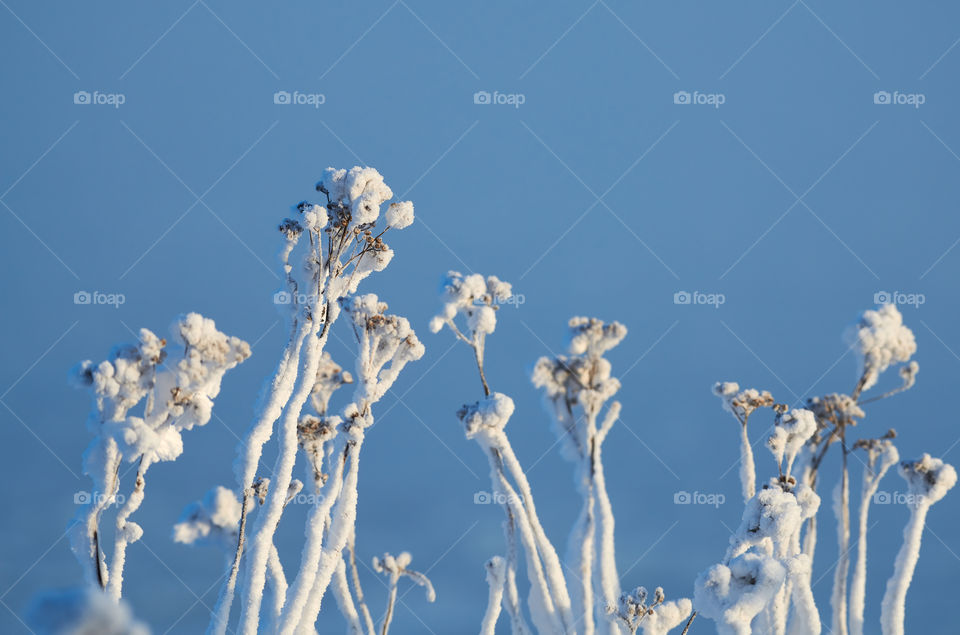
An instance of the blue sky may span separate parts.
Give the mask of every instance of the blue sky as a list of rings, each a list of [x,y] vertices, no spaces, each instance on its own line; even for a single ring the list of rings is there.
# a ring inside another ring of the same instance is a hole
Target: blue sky
[[[397,611],[396,632],[474,630],[486,595],[482,561],[503,550],[498,508],[473,504],[474,493],[489,489],[483,454],[464,439],[454,411],[480,395],[468,350],[427,331],[441,274],[451,268],[499,275],[526,301],[503,310],[487,351],[489,382],[518,403],[508,432],[529,474],[548,533],[561,546],[578,507],[570,476],[527,375],[536,357],[560,350],[567,318],[584,314],[623,322],[631,332],[610,357],[622,380],[623,420],[613,429],[605,463],[618,522],[618,560],[625,587],[663,585],[669,597],[690,596],[696,573],[718,560],[739,517],[736,426],[709,392],[714,380],[735,380],[793,404],[811,395],[852,391],[857,367],[840,334],[882,291],[923,295],[924,304],[901,307],[919,343],[920,380],[911,392],[869,407],[864,435],[896,427],[901,456],[930,452],[955,463],[958,438],[951,398],[960,365],[956,281],[960,258],[958,90],[960,10],[931,3],[834,5],[818,1],[755,3],[511,2],[229,3],[218,0],[50,5],[1,0],[2,99],[0,103],[0,241],[3,351],[0,396],[7,506],[0,533],[0,631],[27,632],[17,618],[37,590],[76,583],[80,573],[63,537],[76,492],[89,488],[80,471],[88,398],[66,387],[66,371],[81,358],[99,359],[142,326],[162,333],[177,313],[194,310],[216,320],[220,329],[255,344],[252,358],[228,375],[210,425],[188,434],[182,458],[151,470],[146,502],[136,517],[147,533],[129,552],[126,595],[155,632],[195,632],[205,624],[223,566],[218,553],[171,544],[168,533],[183,507],[215,484],[230,484],[235,441],[250,421],[256,392],[275,364],[285,337],[270,297],[277,290],[275,225],[291,204],[309,196],[324,167],[376,166],[399,196],[415,201],[418,221],[390,242],[397,254],[389,269],[364,283],[418,328],[428,354],[405,371],[364,448],[358,542],[362,558],[407,549],[438,587],[435,606],[411,592]],[[960,583],[960,508],[955,491],[932,510],[907,608],[907,631],[944,632],[942,590]],[[867,612],[873,622],[907,513],[903,505],[874,506]],[[835,551],[828,511],[824,512],[814,580],[820,610],[826,617]],[[292,563],[300,551],[302,510],[294,510],[281,529],[281,548]],[[676,491],[723,493],[729,501],[719,507],[674,505]],[[79,291],[124,294],[122,306],[74,304]],[[724,294],[721,307],[674,303],[676,292]],[[366,591],[380,607],[383,589],[368,573]],[[881,490],[904,491],[900,477],[889,474]],[[339,630],[341,618],[329,606],[321,620]],[[311,103],[274,103],[279,90]],[[523,103],[474,103],[480,90],[497,100]],[[334,341],[332,354],[347,363],[346,348]]]

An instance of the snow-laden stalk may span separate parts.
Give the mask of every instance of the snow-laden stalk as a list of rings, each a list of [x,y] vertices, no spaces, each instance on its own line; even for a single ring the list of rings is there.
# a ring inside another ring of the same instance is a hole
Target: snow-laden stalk
[[[346,548],[348,556],[351,573],[351,577],[357,604],[360,608],[367,631],[368,635],[374,635],[375,628],[372,616],[366,603],[359,576],[356,560],[355,546],[356,532],[355,528],[349,539]]]
[[[858,443],[859,447],[865,448],[868,454],[868,461],[864,467],[858,520],[857,558],[850,586],[849,618],[851,635],[863,635],[864,629],[865,596],[866,582],[868,517],[870,504],[879,487],[879,483],[891,466],[897,463],[899,455],[895,446],[888,439],[878,439]]]
[[[832,618],[832,630],[837,635],[847,635],[848,631],[847,616],[847,586],[849,567],[850,520],[849,509],[849,479],[847,461],[847,451],[844,445],[841,478],[834,492],[833,508],[837,520],[838,560],[834,573],[833,591],[831,596]]]
[[[530,628],[527,624],[522,612],[516,581],[516,572],[518,563],[516,529],[516,522],[510,507],[505,507],[507,519],[504,523],[504,529],[507,547],[507,553],[504,596],[504,604],[511,621],[511,632],[515,635],[525,635],[530,632]]]
[[[613,510],[606,487],[605,474],[602,462],[602,445],[609,431],[618,418],[621,408],[620,403],[615,401],[609,406],[604,420],[591,446],[592,450],[590,468],[596,494],[596,514],[598,525],[597,539],[599,544],[597,565],[598,571],[597,576],[602,592],[604,605],[596,604],[597,622],[602,623],[602,614],[606,606],[612,606],[620,594],[620,584],[615,555],[615,523]]]
[[[400,577],[406,577],[425,589],[428,602],[434,602],[436,595],[432,583],[426,575],[409,568],[412,558],[409,553],[403,552],[396,556],[387,553],[381,558],[373,558],[373,568],[388,577],[388,600],[380,630],[380,635],[388,635],[394,612],[397,599],[397,590]]]
[[[297,442],[296,426],[300,413],[312,390],[320,361],[322,344],[319,335],[321,324],[316,318],[307,321],[308,326],[302,357],[302,368],[297,379],[295,388],[290,400],[285,407],[279,423],[279,438],[280,450],[267,498],[257,517],[248,543],[249,547],[245,583],[245,595],[241,609],[240,632],[246,635],[252,635],[257,632],[268,557],[274,534],[282,513],[296,458]]]
[[[881,607],[881,626],[883,635],[904,635],[905,597],[919,556],[922,534],[930,507],[939,500],[955,485],[957,478],[955,468],[925,453],[920,459],[910,462],[901,462],[898,472],[908,483],[910,518],[903,532],[904,540],[896,558],[894,572],[887,584]]]
[[[347,623],[348,633],[351,635],[364,635],[363,627],[352,595],[349,586],[346,573],[346,564],[342,558],[336,568],[332,583],[332,589],[338,606]]]
[[[594,616],[591,608],[594,604],[593,587],[593,574],[595,554],[595,542],[596,522],[594,510],[595,502],[593,483],[584,466],[580,466],[578,483],[582,498],[581,511],[569,535],[566,560],[568,568],[573,571],[577,581],[571,585],[572,611],[581,618],[583,635],[591,635],[594,631]]]
[[[526,512],[530,527],[536,542],[536,547],[542,557],[546,576],[553,600],[562,622],[566,628],[571,628],[574,623],[570,608],[570,600],[560,561],[555,549],[547,537],[537,514],[531,487],[506,435],[501,432],[496,437],[496,449],[499,455],[518,488],[522,503],[522,509]]]
[[[332,521],[324,541],[321,527],[309,535],[301,568],[296,579],[290,603],[284,607],[279,632],[285,634],[292,633],[298,625],[312,625],[319,615],[322,599],[330,583],[355,522],[357,498],[357,479],[359,468],[359,452],[362,441],[362,430],[350,431],[345,458],[348,465],[340,493],[330,514]],[[307,561],[306,549],[311,549],[312,563]]]
[[[482,620],[480,630],[480,635],[495,635],[495,629],[502,607],[505,583],[506,569],[506,562],[501,556],[495,556],[486,563],[486,579],[488,586],[488,602]]]
[[[340,435],[336,440],[332,455],[333,463],[332,469],[327,481],[319,492],[321,496],[309,513],[305,530],[306,539],[300,561],[300,568],[290,592],[288,601],[283,611],[284,620],[279,624],[279,631],[292,629],[298,622],[317,575],[323,544],[324,529],[332,508],[340,496],[344,483],[344,466],[348,455],[346,435]]]
[[[532,620],[540,633],[561,633],[564,629],[562,619],[557,613],[554,601],[538,548],[535,533],[531,526],[529,518],[517,493],[507,480],[499,451],[493,445],[484,447],[488,457],[495,497],[502,501],[504,506],[509,508],[516,525],[519,537],[526,559],[527,576],[531,586],[528,601]],[[503,397],[498,393],[493,393],[492,398]]]
[[[112,574],[108,582],[107,591],[115,600],[119,600],[122,594],[123,569],[125,564],[126,549],[129,544],[139,539],[142,535],[142,529],[135,523],[128,522],[129,516],[137,510],[143,502],[145,494],[145,475],[150,464],[141,456],[138,466],[134,488],[123,507],[118,511],[115,522],[115,535],[113,555],[113,559],[109,568]]]

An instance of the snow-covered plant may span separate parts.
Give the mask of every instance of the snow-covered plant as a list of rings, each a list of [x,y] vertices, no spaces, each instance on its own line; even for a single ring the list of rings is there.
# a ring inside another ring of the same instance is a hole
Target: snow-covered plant
[[[721,632],[790,634],[821,633],[820,616],[812,595],[811,575],[816,543],[816,519],[821,498],[816,494],[819,470],[831,445],[841,446],[840,478],[833,491],[833,509],[836,516],[839,558],[834,569],[831,631],[836,635],[870,633],[865,624],[865,600],[868,516],[870,502],[887,470],[899,460],[892,429],[879,437],[851,440],[848,435],[867,416],[862,406],[904,391],[914,386],[919,368],[911,358],[916,351],[915,339],[894,305],[888,305],[864,312],[857,324],[847,331],[847,339],[860,357],[859,378],[850,394],[831,394],[808,398],[805,409],[793,409],[775,401],[768,391],[741,390],[735,382],[720,382],[713,389],[740,424],[740,481],[746,504],[742,523],[733,537],[724,561],[701,574],[696,583],[695,605],[700,613],[715,620]],[[901,464],[900,470],[911,487],[911,518],[904,533],[905,539],[883,602],[881,625],[884,634],[903,632],[904,598],[918,555],[923,523],[930,505],[944,496],[957,479],[952,467],[926,455],[917,462]],[[766,440],[777,466],[777,474],[757,492],[754,459],[746,424],[752,412],[769,407],[774,413],[773,431]],[[857,560],[850,586],[850,493],[848,459],[856,449],[866,453],[858,521]],[[900,386],[866,399],[862,394],[877,385],[881,373],[899,363]],[[749,554],[749,564],[746,586],[731,583],[736,579],[731,563]]]
[[[603,354],[621,342],[627,333],[624,325],[581,317],[571,319],[568,355],[539,359],[531,376],[535,386],[544,390],[544,402],[567,458],[573,463],[582,500],[581,512],[568,541],[566,577],[559,558],[540,521],[529,482],[504,430],[515,410],[513,399],[502,393],[491,391],[484,369],[485,337],[495,331],[497,302],[511,296],[511,286],[497,278],[449,272],[442,286],[443,309],[430,323],[435,333],[445,327],[472,348],[485,395],[478,401],[465,405],[457,412],[467,438],[476,441],[488,459],[493,490],[505,511],[506,555],[493,557],[486,565],[490,592],[481,632],[492,633],[502,607],[508,612],[513,633],[528,633],[525,611],[538,633],[633,633],[641,626],[649,633],[664,633],[680,624],[691,612],[690,600],[663,603],[663,598],[649,606],[621,594],[614,552],[614,518],[605,485],[600,446],[620,415],[620,402],[609,402],[620,386]],[[525,608],[520,601],[515,583],[521,549],[530,588]]]
[[[189,544],[215,544],[228,553],[227,568],[209,631],[226,633],[238,584],[243,583],[238,631],[312,632],[325,592],[331,584],[342,611],[357,632],[373,633],[373,623],[359,587],[354,550],[359,455],[365,433],[374,423],[373,407],[391,387],[406,364],[422,357],[424,349],[406,318],[386,313],[387,306],[374,295],[355,295],[362,280],[387,266],[394,254],[384,238],[387,231],[407,228],[415,218],[410,201],[390,203],[381,218],[381,207],[394,195],[376,169],[355,167],[349,170],[328,169],[315,189],[326,199],[320,204],[304,201],[295,206],[296,215],[279,223],[282,242],[279,258],[286,286],[274,296],[287,318],[290,336],[272,379],[266,383],[248,432],[238,447],[235,468],[237,488],[214,487],[203,500],[190,504],[174,527],[174,540]],[[191,313],[175,321],[171,346],[144,328],[137,344],[117,347],[103,363],[84,362],[73,371],[75,383],[90,390],[95,406],[87,424],[95,438],[85,455],[85,469],[94,481],[94,494],[78,514],[71,539],[90,588],[106,590],[114,601],[120,598],[125,549],[142,535],[141,527],[128,519],[143,501],[145,471],[155,462],[174,460],[183,450],[182,431],[207,423],[224,373],[251,355],[247,343],[218,332],[212,321]],[[304,456],[311,500],[301,561],[289,585],[273,538],[286,506],[299,495],[304,483],[292,477],[297,457]],[[103,512],[118,499],[122,462],[136,462],[138,471],[132,492],[117,514],[112,559],[108,567],[99,531]],[[336,364],[324,349],[332,327],[344,310],[357,341],[356,378]],[[331,397],[338,388],[355,383],[354,399],[335,415],[330,412]],[[276,437],[279,449],[276,464],[264,471],[261,462],[264,445]],[[403,574],[424,581],[404,565],[406,556],[399,558]],[[347,562],[353,573],[353,590],[346,581]],[[358,605],[366,623],[359,622]]]
[[[539,358],[531,373],[566,459],[572,464],[581,506],[562,560],[539,519],[532,488],[505,432],[516,408],[509,395],[492,390],[484,365],[487,337],[495,332],[499,305],[512,300],[512,286],[496,277],[450,271],[443,280],[441,312],[429,322],[433,333],[446,327],[472,350],[483,393],[456,412],[466,436],[485,452],[495,497],[504,510],[504,551],[485,563],[488,596],[479,631],[492,635],[503,612],[513,633],[664,634],[681,626],[686,635],[698,613],[713,620],[721,633],[817,634],[823,630],[811,583],[816,543],[819,471],[831,446],[840,446],[840,475],[833,497],[840,557],[834,571],[831,631],[836,635],[867,633],[865,590],[869,504],[886,472],[899,461],[894,432],[852,439],[853,430],[867,417],[863,406],[912,388],[918,375],[915,340],[894,305],[866,311],[847,335],[861,362],[853,391],[810,397],[802,409],[777,402],[770,392],[742,388],[734,382],[716,383],[714,392],[739,425],[740,485],[745,509],[724,556],[695,579],[693,599],[667,600],[663,589],[622,591],[615,555],[614,516],[605,479],[601,447],[622,413],[615,396],[621,386],[605,356],[626,337],[626,326],[583,317],[570,319],[566,353]],[[376,169],[355,167],[349,170],[328,169],[317,187],[322,203],[302,202],[279,225],[284,288],[274,296],[287,321],[289,336],[272,377],[267,381],[234,462],[235,486],[213,488],[199,501],[189,504],[173,527],[173,540],[190,545],[213,545],[224,553],[226,571],[207,633],[312,633],[329,589],[352,635],[388,634],[402,577],[424,587],[430,602],[436,595],[428,577],[412,569],[409,553],[373,558],[373,569],[387,577],[384,617],[375,625],[357,568],[356,527],[360,452],[379,404],[408,363],[421,359],[425,349],[406,318],[392,314],[376,294],[359,294],[359,283],[387,266],[395,254],[383,237],[412,224],[415,210],[409,201],[388,203],[393,194]],[[224,374],[251,355],[248,344],[218,331],[212,320],[190,313],[174,321],[170,343],[142,328],[135,343],[116,347],[104,362],[83,362],[71,373],[75,383],[91,392],[93,406],[87,425],[94,438],[84,456],[84,469],[93,481],[93,494],[80,509],[69,533],[88,587],[40,600],[30,619],[38,632],[143,633],[121,598],[126,548],[144,533],[130,518],[144,500],[146,472],[153,463],[173,461],[184,451],[183,432],[208,423]],[[902,635],[906,592],[916,566],[926,514],[957,482],[954,468],[925,454],[917,461],[899,463],[910,492],[910,517],[880,611],[883,635]],[[301,498],[309,503],[300,560],[288,579],[274,538],[287,507]],[[850,586],[850,493],[848,459],[865,455],[858,520],[857,559]],[[770,409],[773,424],[764,439],[773,459],[766,477],[759,479],[747,422],[757,411]],[[357,345],[352,371],[343,370],[324,348],[341,314]],[[899,364],[900,385],[873,397],[864,397],[885,371]],[[131,493],[121,501],[124,463],[137,465]],[[272,466],[262,466],[265,445],[275,438],[278,456]],[[107,510],[119,502],[111,533],[101,532]],[[293,477],[298,460],[306,472],[303,482]],[[526,597],[522,600],[517,575],[526,577]],[[103,535],[112,535],[112,550],[105,549]],[[341,400],[339,390],[349,386],[353,394]]]
[[[86,425],[95,436],[84,455],[84,470],[93,480],[93,491],[79,510],[71,529],[71,543],[89,584],[105,589],[115,600],[121,596],[126,547],[143,536],[143,529],[129,518],[144,501],[146,472],[153,463],[175,460],[183,451],[182,432],[206,424],[211,418],[213,399],[218,395],[223,374],[250,356],[250,347],[245,341],[219,333],[212,320],[192,313],[177,318],[171,328],[174,343],[170,346],[147,329],[141,329],[138,343],[114,347],[107,359],[95,365],[89,361],[81,362],[71,373],[76,386],[89,390],[93,399],[93,407]],[[104,511],[119,500],[122,463],[137,463],[137,470],[133,489],[116,514],[112,558],[109,565],[101,539],[100,522]]]
[[[931,506],[943,498],[956,483],[957,477],[955,469],[941,460],[925,454],[918,460],[901,462],[898,471],[908,484],[910,518],[903,532],[904,541],[896,558],[894,572],[887,584],[881,611],[881,627],[884,635],[902,635],[904,631],[905,598],[919,555],[920,545],[926,516]]]
[[[435,602],[436,595],[432,584],[427,576],[409,568],[412,558],[408,552],[404,552],[395,557],[388,553],[381,558],[374,557],[373,562],[374,570],[385,575],[388,579],[389,596],[386,609],[380,630],[381,635],[385,635],[389,631],[397,596],[398,583],[401,577],[406,577],[412,580],[416,584],[425,588],[426,595],[428,602]]]

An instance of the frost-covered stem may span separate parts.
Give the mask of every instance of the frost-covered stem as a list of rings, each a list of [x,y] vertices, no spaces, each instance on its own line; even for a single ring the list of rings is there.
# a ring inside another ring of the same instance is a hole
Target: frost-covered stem
[[[605,606],[615,606],[621,593],[615,555],[615,520],[605,481],[605,476],[602,460],[602,446],[607,434],[619,416],[621,403],[614,401],[608,409],[603,423],[592,444],[593,455],[590,472],[596,494],[596,516],[598,520],[598,528],[597,537],[599,544],[597,565],[599,570],[597,578],[603,595],[603,605],[596,604],[597,622],[603,624]]]
[[[845,431],[841,427],[841,440],[843,444],[843,461],[841,478],[834,502],[834,510],[837,517],[838,552],[838,562],[835,570],[833,591],[831,601],[833,611],[832,626],[833,633],[837,635],[847,635],[847,582],[849,571],[849,552],[850,530],[849,503],[849,480],[847,460],[848,452],[844,441]]]
[[[549,584],[544,574],[544,568],[537,547],[537,541],[525,509],[516,492],[509,483],[504,472],[502,456],[499,449],[485,445],[491,469],[491,476],[495,490],[510,510],[516,527],[519,531],[519,537],[524,549],[527,573],[531,588],[528,602],[530,607],[531,617],[538,631],[542,633],[558,633],[563,632],[562,622],[557,615]]]
[[[569,536],[567,557],[568,567],[574,572],[579,581],[571,589],[573,611],[583,622],[583,635],[588,635],[594,631],[593,610],[593,582],[592,577],[595,552],[595,527],[593,482],[588,475],[589,468],[585,461],[581,461],[579,483],[583,499],[580,514]]]
[[[397,590],[399,575],[399,571],[392,571],[389,580],[389,591],[387,603],[383,620],[381,624],[380,635],[387,635],[392,621],[397,594]]]
[[[490,396],[490,390],[485,375],[483,357],[484,339],[482,335],[479,335],[473,343],[473,348],[485,396]]]
[[[502,557],[496,556],[486,563],[487,573],[486,578],[488,585],[488,600],[480,628],[480,635],[495,635],[495,630],[502,606],[505,582],[506,564]]]
[[[911,506],[911,516],[903,531],[904,541],[897,555],[894,572],[887,584],[881,607],[881,627],[883,635],[904,635],[905,605],[906,594],[918,560],[923,529],[930,503],[921,500],[918,504]]]
[[[281,629],[281,633],[291,633],[298,623],[302,626],[315,624],[319,614],[323,597],[330,583],[338,562],[342,557],[343,551],[350,536],[355,530],[356,513],[358,492],[357,487],[359,467],[359,455],[363,440],[363,431],[356,427],[348,433],[353,437],[347,444],[345,461],[350,463],[343,481],[342,490],[331,513],[332,520],[327,536],[326,544],[323,545],[313,584],[306,604],[299,613],[291,606],[289,621],[284,610],[284,622]]]
[[[347,623],[349,635],[363,635],[364,631],[348,583],[346,572],[346,564],[342,558],[337,566],[332,583],[332,589],[338,606]]]
[[[356,532],[355,527],[347,543],[346,548],[349,560],[353,585],[357,604],[360,608],[369,635],[374,635],[375,628],[371,613],[365,601],[358,570],[356,562],[355,541]]]
[[[850,594],[850,635],[863,635],[865,604],[868,517],[871,500],[878,488],[880,480],[885,471],[876,474],[872,473],[874,460],[871,456],[870,464],[864,471],[864,477],[858,519],[858,529],[857,558],[851,583]]]
[[[324,341],[317,337],[320,326],[319,320],[310,319],[304,343],[303,367],[297,379],[295,389],[285,407],[279,426],[279,438],[280,450],[273,479],[264,505],[257,517],[255,527],[250,539],[246,584],[246,594],[241,612],[240,624],[241,632],[247,635],[256,633],[259,618],[267,561],[274,534],[282,513],[296,458],[297,444],[297,422],[301,411],[313,388]]]
[[[109,570],[100,548],[99,531],[99,520],[102,513],[114,500],[119,487],[119,468],[122,460],[117,443],[113,438],[98,437],[89,446],[84,457],[85,467],[94,484],[91,499],[79,515],[71,541],[74,552],[89,584],[106,590],[109,579]],[[95,465],[102,465],[101,470],[91,473]],[[98,493],[97,486],[102,490]]]
[[[239,572],[240,562],[245,544],[245,532],[248,513],[252,507],[254,498],[252,488],[248,488],[243,495],[237,545],[226,582],[221,589],[213,614],[213,618],[208,626],[207,635],[224,635],[228,626],[229,618]]]
[[[681,634],[682,635],[687,635],[689,629],[698,613],[695,609],[691,614],[687,621]]]
[[[129,543],[129,536],[125,530],[127,526],[127,519],[141,506],[145,493],[145,474],[150,465],[141,454],[138,466],[134,488],[124,505],[118,512],[115,521],[115,535],[113,555],[110,569],[111,573],[107,588],[108,593],[114,600],[119,600],[122,594],[122,584],[126,550]]]
[[[270,383],[261,399],[259,411],[239,447],[235,469],[239,486],[245,491],[253,485],[263,448],[272,435],[273,425],[281,415],[284,406],[290,398],[296,381],[299,364],[299,354],[306,334],[310,325],[294,318],[289,340]]]
[[[740,468],[739,472],[741,483],[744,503],[748,502],[756,494],[755,475],[755,466],[753,453],[748,434],[747,427],[748,417],[744,417],[741,422]]]
[[[538,517],[530,484],[505,434],[498,432],[499,442],[498,449],[504,464],[517,484],[522,500],[522,507],[526,511],[537,547],[542,557],[547,580],[550,586],[550,591],[561,621],[565,628],[569,630],[573,628],[574,620],[571,613],[570,599],[559,558],[554,547],[547,537]]]
[[[306,538],[301,557],[299,570],[293,584],[287,604],[284,608],[279,626],[280,631],[292,631],[299,621],[304,607],[315,582],[322,552],[325,529],[330,512],[341,493],[343,486],[343,472],[347,454],[345,437],[338,437],[333,454],[334,464],[330,476],[321,491],[323,496],[312,508],[308,517],[305,530]]]
[[[512,509],[505,507],[507,519],[504,523],[504,530],[506,535],[507,549],[507,561],[504,581],[505,587],[505,593],[504,602],[511,619],[511,632],[515,635],[525,635],[531,631],[522,614],[516,582],[517,556],[516,524]]]
[[[285,601],[288,586],[281,562],[280,561],[278,551],[275,545],[271,545],[267,566],[267,579],[272,590],[272,602],[268,625],[268,632],[274,632]]]

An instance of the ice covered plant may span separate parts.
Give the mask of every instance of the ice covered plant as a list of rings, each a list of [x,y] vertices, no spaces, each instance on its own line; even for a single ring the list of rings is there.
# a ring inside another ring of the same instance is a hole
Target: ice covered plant
[[[386,554],[381,558],[374,557],[373,562],[374,570],[388,577],[388,601],[380,629],[380,635],[387,635],[392,619],[397,595],[398,583],[401,577],[407,577],[416,584],[425,588],[426,595],[429,602],[435,601],[436,595],[432,584],[427,576],[409,568],[412,558],[408,552],[404,552],[396,556]]]
[[[650,633],[664,633],[686,619],[691,609],[689,599],[644,606],[644,622],[639,621],[638,607],[622,601],[615,561],[613,514],[606,491],[600,450],[603,441],[620,414],[620,403],[609,401],[620,386],[603,354],[621,342],[627,329],[619,323],[608,324],[593,318],[571,319],[568,355],[540,359],[535,365],[533,383],[544,390],[545,402],[566,457],[574,463],[583,503],[579,517],[569,537],[566,577],[555,548],[547,536],[538,517],[532,490],[504,429],[514,412],[514,402],[508,395],[492,391],[484,370],[485,339],[496,327],[496,303],[510,296],[511,286],[497,278],[449,272],[442,287],[443,310],[431,322],[431,330],[438,331],[445,327],[472,348],[485,395],[457,412],[467,438],[476,441],[487,457],[493,489],[505,511],[506,556],[492,558],[486,566],[490,592],[481,631],[492,632],[502,607],[508,613],[514,634],[529,630],[515,584],[521,550],[530,590],[525,608],[536,631],[543,633],[633,633],[642,623],[648,624]]]
[[[857,559],[850,587],[850,599],[849,606],[851,635],[864,635],[864,623],[868,525],[869,507],[882,479],[889,469],[899,461],[899,454],[891,439],[896,436],[892,428],[884,436],[874,439],[860,439],[854,445],[854,449],[862,449],[867,456],[867,461],[864,465],[858,521]]]
[[[544,401],[565,457],[574,463],[578,488],[582,501],[580,514],[569,536],[566,563],[568,570],[576,572],[571,594],[575,613],[584,616],[584,631],[591,632],[595,618],[586,614],[593,606],[597,621],[606,626],[605,608],[614,606],[620,599],[620,587],[616,568],[614,538],[614,517],[605,482],[601,451],[604,440],[620,413],[621,405],[617,400],[606,404],[620,388],[620,382],[611,375],[611,363],[602,355],[620,343],[627,333],[626,327],[616,322],[607,325],[597,319],[578,317],[569,320],[569,355],[540,358],[535,365],[532,377],[533,385],[544,390]]]
[[[831,445],[840,447],[840,477],[834,489],[833,508],[836,519],[839,557],[834,569],[831,631],[837,635],[870,633],[865,623],[865,590],[869,504],[887,470],[898,461],[893,429],[878,437],[849,438],[866,416],[863,406],[904,391],[914,386],[919,368],[911,358],[916,351],[915,339],[896,307],[890,305],[864,312],[858,322],[847,331],[847,338],[860,360],[858,379],[850,394],[835,393],[808,398],[805,409],[792,409],[774,400],[770,393],[743,389],[733,382],[718,383],[713,390],[741,424],[741,485],[747,502],[742,524],[732,539],[725,561],[698,577],[696,607],[731,632],[820,633],[819,613],[813,599],[811,577],[816,541],[818,497],[816,491],[820,469]],[[918,491],[899,558],[884,599],[882,621],[884,633],[902,633],[904,597],[917,558],[924,519],[930,503],[924,497],[928,489],[939,500],[956,479],[952,468],[927,457],[915,463],[901,463],[901,472]],[[783,571],[782,580],[756,612],[758,595],[742,595],[750,610],[738,610],[738,601],[716,601],[732,559],[751,552],[757,558],[771,558]],[[775,422],[766,443],[776,460],[778,475],[754,493],[755,465],[745,422],[755,410],[770,407]],[[852,581],[848,587],[851,535],[848,457],[857,449],[866,454],[858,520],[857,561]],[[877,385],[882,373],[899,363],[900,385],[873,397],[864,394]]]
[[[182,432],[210,421],[214,397],[218,395],[224,373],[251,356],[246,342],[219,332],[212,321],[193,312],[176,319],[171,328],[173,340],[170,345],[146,329],[141,329],[138,343],[115,347],[107,359],[97,364],[85,360],[72,371],[74,384],[91,392],[94,404],[86,426],[95,436],[84,456],[84,471],[93,479],[93,494],[79,510],[71,531],[71,544],[89,583],[106,590],[115,600],[121,596],[126,547],[143,536],[142,527],[129,519],[144,501],[147,471],[153,463],[175,460],[183,451]],[[112,556],[109,565],[101,539],[100,522],[105,510],[120,499],[121,466],[125,463],[136,463],[136,475],[132,490],[116,513]]]
[[[203,500],[190,505],[174,528],[174,539],[189,544],[210,543],[228,550],[227,568],[209,629],[211,633],[226,633],[238,584],[244,585],[238,629],[242,633],[312,631],[324,595],[330,584],[349,624],[359,604],[369,633],[373,628],[358,582],[354,554],[359,452],[366,432],[374,423],[373,407],[390,388],[405,365],[420,358],[425,350],[405,318],[386,313],[387,306],[374,295],[356,295],[361,280],[386,267],[395,253],[385,241],[387,231],[407,228],[415,220],[412,202],[391,202],[382,215],[381,208],[394,195],[375,169],[356,167],[349,170],[328,169],[316,189],[324,199],[319,203],[303,201],[278,226],[281,237],[280,261],[285,287],[273,297],[288,320],[289,338],[272,378],[265,385],[252,422],[238,449],[235,465],[237,489],[213,488]],[[116,347],[102,363],[83,362],[73,371],[74,382],[92,392],[94,407],[87,424],[95,438],[85,455],[85,470],[94,481],[93,496],[79,512],[72,533],[72,544],[91,587],[106,590],[114,600],[120,598],[125,548],[140,537],[143,529],[129,519],[143,501],[146,471],[154,462],[174,460],[183,450],[182,431],[207,423],[224,373],[251,355],[247,343],[218,332],[212,321],[193,313],[176,320],[170,344],[144,329],[137,344]],[[311,502],[302,557],[289,588],[273,537],[287,505],[300,493],[303,483],[292,476],[298,455],[305,457]],[[333,362],[324,349],[332,327],[344,310],[357,341],[356,377]],[[105,510],[120,498],[121,464],[134,462],[137,472],[132,491],[116,514],[113,549],[109,563],[99,530]],[[355,383],[353,401],[332,415],[329,403],[335,389]],[[275,437],[279,450],[275,465],[265,469],[261,464],[264,445]],[[353,572],[354,589],[347,584],[345,549]],[[264,600],[264,589],[269,583],[270,601]]]
[[[243,559],[245,563],[245,586],[241,606],[240,631],[254,633],[259,622],[261,601],[274,534],[283,513],[286,494],[292,478],[299,440],[298,430],[304,405],[315,392],[323,365],[323,349],[341,310],[341,302],[353,295],[363,279],[387,266],[395,253],[383,239],[387,231],[408,227],[413,221],[413,205],[408,202],[392,203],[382,219],[381,206],[394,195],[379,173],[371,168],[354,167],[348,171],[329,168],[316,189],[326,200],[319,204],[303,201],[296,206],[297,216],[283,220],[279,227],[283,241],[279,257],[287,285],[276,297],[288,310],[290,337],[272,379],[267,383],[247,434],[239,446],[235,468],[243,510],[235,555],[219,597],[210,632],[225,633]],[[291,590],[294,596],[278,618],[281,629],[294,629],[305,610],[308,615],[318,606],[331,576],[330,563],[337,549],[329,548],[321,568],[318,563],[303,562]],[[273,436],[275,428],[280,451],[270,477],[270,486],[263,505],[253,514],[254,488],[264,445]],[[368,410],[350,412],[342,424],[342,455],[346,464],[355,465],[346,449],[355,447],[364,427],[373,421]],[[330,483],[330,493],[317,499],[351,507],[353,481],[347,481],[346,497],[341,501],[337,482]],[[316,531],[324,522],[322,508],[311,515],[311,554],[320,547]],[[349,467],[344,478],[355,479],[355,467]],[[341,530],[333,545],[342,544]],[[248,529],[249,515],[254,515],[252,528]]]
[[[894,572],[887,584],[881,608],[881,627],[884,635],[902,635],[904,631],[905,598],[919,555],[921,539],[927,513],[932,505],[942,499],[957,482],[956,469],[940,460],[925,453],[919,460],[900,462],[899,472],[908,484],[910,518],[903,532],[904,541],[896,558]]]

